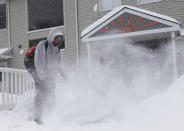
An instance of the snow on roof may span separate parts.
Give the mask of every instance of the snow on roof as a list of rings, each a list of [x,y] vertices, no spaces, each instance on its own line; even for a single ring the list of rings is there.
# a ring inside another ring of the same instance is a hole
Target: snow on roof
[[[7,59],[12,58],[12,56],[7,54],[10,53],[12,50],[12,48],[0,48],[0,59]]]
[[[5,54],[11,50],[11,48],[0,48],[0,55],[1,55]]]
[[[82,37],[95,28],[103,22],[105,21],[115,14],[122,10],[126,8],[136,11],[149,15],[163,19],[165,19],[165,20],[179,24],[181,23],[179,22],[175,19],[171,17],[167,16],[157,13],[142,9],[135,7],[124,5],[119,7],[118,7],[113,10],[98,20],[82,31],[84,32],[81,33],[81,37]]]

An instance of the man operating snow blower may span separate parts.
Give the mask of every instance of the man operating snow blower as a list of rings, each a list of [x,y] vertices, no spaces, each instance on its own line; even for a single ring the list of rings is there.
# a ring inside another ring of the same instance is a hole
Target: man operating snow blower
[[[29,49],[28,50],[24,59],[25,66],[30,74],[31,74],[34,80],[36,93],[34,101],[34,120],[38,123],[42,123],[42,116],[45,109],[49,109],[53,106],[54,106],[55,101],[55,97],[54,93],[56,84],[55,81],[58,73],[66,80],[66,76],[64,72],[62,71],[61,66],[61,59],[60,50],[64,43],[64,39],[63,35],[57,28],[53,28],[49,33],[47,40],[40,41],[37,46],[34,46]]]

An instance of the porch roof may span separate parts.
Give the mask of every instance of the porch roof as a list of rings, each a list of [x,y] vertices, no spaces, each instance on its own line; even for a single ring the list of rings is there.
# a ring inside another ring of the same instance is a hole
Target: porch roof
[[[126,6],[121,6],[116,8],[110,12],[100,19],[95,22],[84,30],[83,31],[81,35],[83,43],[84,42],[93,41],[106,39],[119,38],[134,36],[148,35],[150,34],[165,33],[169,32],[178,31],[180,30],[181,25],[178,21],[173,18],[153,12],[135,7],[124,5]]]
[[[8,53],[10,53],[12,52],[12,48],[0,48],[0,59],[8,59],[13,57]]]

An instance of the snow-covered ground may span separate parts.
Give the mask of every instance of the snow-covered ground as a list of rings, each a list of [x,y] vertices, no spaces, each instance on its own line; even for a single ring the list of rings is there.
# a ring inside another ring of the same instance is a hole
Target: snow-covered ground
[[[49,130],[58,131],[74,131],[78,130],[83,131],[83,130],[94,131],[113,131],[115,130],[120,131],[124,130],[129,131],[145,131],[149,130],[154,131],[163,131],[184,130],[184,124],[183,126],[184,118],[184,76],[182,76],[171,86],[165,91],[156,94],[150,97],[143,102],[139,104],[133,105],[126,104],[122,104],[123,108],[119,105],[114,104],[115,107],[104,102],[99,102],[97,97],[92,98],[93,96],[87,96],[91,94],[91,93],[84,94],[87,100],[81,98],[80,93],[85,93],[82,91],[78,91],[74,93],[75,89],[67,89],[63,92],[57,92],[67,99],[63,100],[61,97],[60,105],[56,107],[58,108],[53,113],[53,114],[44,118],[44,125],[37,125],[34,121],[29,121],[31,106],[31,98],[28,98],[20,103],[18,107],[13,111],[1,111],[0,114],[0,130],[3,131],[51,131]],[[89,103],[85,105],[85,101],[89,101]],[[118,100],[123,102],[125,100]],[[81,100],[80,102],[77,100]],[[119,104],[122,102],[118,102]]]
[[[33,108],[33,97],[28,97],[19,102],[15,109],[12,111],[0,111],[0,131],[78,131],[123,131],[121,130],[130,131],[180,131],[184,130],[184,87],[184,76],[180,76],[176,81],[172,82],[172,68],[170,58],[170,51],[168,54],[166,47],[156,53],[150,52],[143,48],[124,45],[109,48],[109,44],[108,47],[101,51],[105,56],[102,61],[109,67],[96,67],[97,71],[96,72],[95,77],[69,77],[67,82],[58,82],[56,90],[56,106],[52,111],[44,113],[43,120],[44,125],[38,125],[33,121],[31,120]]]

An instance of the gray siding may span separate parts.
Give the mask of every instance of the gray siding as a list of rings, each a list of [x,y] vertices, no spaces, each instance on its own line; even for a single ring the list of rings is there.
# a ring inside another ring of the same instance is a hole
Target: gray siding
[[[8,37],[8,33],[7,29],[0,29],[0,48],[4,48],[9,47]]]
[[[75,5],[74,0],[70,1],[72,0],[64,0],[64,6],[65,4],[64,9],[65,9],[64,14],[65,18],[64,16],[65,32],[65,39],[66,47],[66,51],[62,52],[63,59],[64,63],[67,67],[69,69],[76,70],[77,51],[76,36],[76,32],[75,15]]]
[[[25,0],[11,0],[10,3],[10,21],[11,39],[11,46],[13,49],[13,58],[9,63],[9,67],[14,68],[22,69],[24,68],[23,63],[23,55],[20,54],[20,48],[19,50],[18,45],[22,45],[22,49],[23,49],[27,48],[26,33],[27,26],[26,25],[26,15],[25,4]]]

